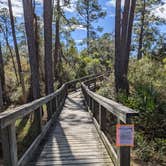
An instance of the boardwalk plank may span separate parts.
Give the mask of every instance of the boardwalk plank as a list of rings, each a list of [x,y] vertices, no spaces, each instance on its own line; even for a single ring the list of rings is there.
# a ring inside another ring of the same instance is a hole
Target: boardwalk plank
[[[79,166],[114,166],[103,144],[98,135],[95,127],[89,114],[85,109],[83,104],[83,100],[80,92],[76,92],[71,95],[69,95],[59,119],[56,125],[52,127],[50,133],[40,146],[35,154],[34,158],[27,166],[50,166],[57,165],[62,166],[60,165]]]

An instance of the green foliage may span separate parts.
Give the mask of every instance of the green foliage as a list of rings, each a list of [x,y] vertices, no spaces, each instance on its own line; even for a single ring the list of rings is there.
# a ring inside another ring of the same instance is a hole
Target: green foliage
[[[98,20],[98,19],[103,18],[106,16],[106,11],[104,11],[98,1],[99,0],[84,1],[86,0],[78,0],[76,6],[77,11],[79,15],[79,23],[84,26],[83,27],[87,28],[88,33],[89,33],[86,40],[93,39],[95,39],[97,36],[96,30],[97,31],[101,32],[102,28],[103,27],[98,27],[96,28],[93,23]]]
[[[131,85],[147,84],[152,87],[160,94],[159,97],[162,100],[166,99],[164,98],[166,97],[164,92],[166,91],[166,72],[165,63],[160,62],[152,59],[148,57],[144,57],[144,58],[138,61],[134,60],[130,62],[129,71],[129,80]]]
[[[166,141],[165,139],[155,138],[155,139],[150,141],[145,138],[147,137],[143,136],[145,135],[139,132],[136,132],[135,137],[135,142],[136,144],[135,149],[134,151],[137,156],[139,156],[139,158],[146,162],[151,161],[152,161],[153,158],[159,165],[159,163],[163,163],[164,160],[165,162],[166,148]]]
[[[163,44],[164,43],[163,40],[165,35],[161,34],[159,26],[163,25],[164,22],[166,22],[159,17],[156,17],[155,13],[153,11],[154,8],[159,6],[160,3],[161,5],[161,0],[145,0],[147,1],[141,0],[137,0],[137,3],[135,13],[135,19],[133,31],[134,31],[133,40],[133,50],[136,51],[132,54],[135,54],[137,51],[140,40],[141,31],[141,27],[143,27],[143,31],[142,38],[143,39],[142,43],[142,47],[141,51],[145,57],[147,53],[151,55],[152,56],[154,56],[154,52],[158,50]],[[160,56],[159,54],[155,54],[155,56]],[[144,8],[144,1],[145,3],[145,11]]]
[[[77,56],[78,57],[74,57],[75,61],[74,60],[75,64],[73,64],[76,68],[76,73],[77,77],[81,77],[86,75],[89,74],[97,73],[106,71],[110,71],[113,63],[114,49],[113,39],[111,34],[105,33],[107,34],[104,34],[99,38],[95,40],[92,40],[91,43],[89,50],[90,52],[89,56],[87,56],[87,51],[86,49],[81,52],[79,57],[78,53]],[[72,54],[71,55],[72,57]]]
[[[114,81],[114,76],[111,72],[110,78],[109,76],[108,80],[103,81],[103,82],[100,89],[98,89],[96,93],[97,93],[110,99],[115,100],[115,91],[114,86],[115,88]]]
[[[138,61],[136,60],[130,60],[129,76],[130,88],[130,92],[129,97],[122,93],[120,93],[116,96],[112,97],[113,93],[110,92],[113,91],[112,84],[114,83],[110,84],[111,80],[112,76],[109,80],[110,82],[104,82],[103,86],[99,89],[98,93],[106,97],[111,98],[115,98],[124,105],[138,111],[140,116],[134,118],[133,121],[135,125],[136,131],[136,146],[134,151],[138,157],[140,159],[146,162],[153,160],[155,160],[162,163],[166,155],[166,139],[165,135],[166,121],[165,116],[166,118],[166,102],[165,98],[166,86],[166,77],[165,58],[162,62],[146,57]]]

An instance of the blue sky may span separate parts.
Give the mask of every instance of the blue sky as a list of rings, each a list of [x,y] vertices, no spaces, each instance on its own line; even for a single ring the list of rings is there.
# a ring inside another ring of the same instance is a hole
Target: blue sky
[[[115,13],[114,15],[115,9],[114,4],[108,3],[112,1],[104,0],[99,0],[99,4],[102,6],[103,10],[105,10],[107,13],[106,17],[103,19],[98,19],[95,23],[94,21],[94,25],[97,27],[98,25],[103,27],[103,32],[98,35],[102,35],[104,33],[110,33],[114,32],[115,27],[114,25],[114,21]],[[81,29],[77,29],[76,31],[72,33],[72,35],[78,45],[79,50],[80,49],[84,48],[84,46],[79,46],[79,44],[82,40],[82,39],[86,37],[86,30]],[[70,15],[72,13],[66,13]]]
[[[95,23],[96,27],[98,25],[103,26],[104,30],[103,33],[109,33],[114,32],[114,27],[115,9],[115,0],[99,0],[99,3],[102,7],[107,13],[106,17],[104,19],[100,19]],[[23,13],[22,4],[22,0],[12,0],[13,10],[15,16],[16,16],[18,21],[23,21]],[[77,30],[75,30],[72,34],[72,36],[75,40],[78,45],[78,48],[81,49],[84,47],[80,46],[79,45],[80,41],[86,37],[86,30],[83,28],[79,26],[78,25]],[[151,11],[154,12],[156,16],[166,19],[166,0],[163,0],[164,3]],[[65,11],[67,16],[69,17],[76,14],[75,5],[77,0],[70,0],[73,2],[71,6],[67,8],[64,8]],[[37,1],[39,5],[37,7],[37,14],[41,16],[42,16],[43,13],[42,8],[42,4],[43,0],[35,0]],[[0,0],[0,8],[5,7],[7,7],[7,0]],[[159,27],[162,32],[166,32],[166,24],[165,26]],[[122,0],[123,2],[125,1],[123,0]]]

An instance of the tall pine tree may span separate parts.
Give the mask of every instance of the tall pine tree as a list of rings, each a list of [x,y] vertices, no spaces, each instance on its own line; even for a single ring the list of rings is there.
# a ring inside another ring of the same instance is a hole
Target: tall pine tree
[[[102,8],[100,4],[99,5],[98,0],[78,0],[77,5],[77,10],[79,14],[80,18],[79,20],[81,25],[86,28],[87,34],[86,45],[87,43],[87,49],[88,55],[90,52],[90,40],[94,38],[96,34],[96,30],[101,30],[101,28],[99,27],[94,27],[93,23],[99,19],[105,17],[106,13]]]

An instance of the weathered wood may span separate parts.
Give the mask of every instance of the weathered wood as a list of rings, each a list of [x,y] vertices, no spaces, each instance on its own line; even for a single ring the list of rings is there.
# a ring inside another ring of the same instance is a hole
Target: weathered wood
[[[85,165],[87,164],[92,165],[96,164],[101,166],[102,165],[108,165],[112,166],[113,164],[98,134],[91,118],[89,114],[83,105],[83,102],[79,92],[69,95],[67,99],[63,110],[57,123],[52,129],[50,133],[43,143],[34,157],[34,159],[27,165],[35,165],[33,166],[42,165],[65,165],[65,164],[73,166],[74,165]]]
[[[103,130],[102,132],[98,123],[94,117],[93,120],[93,121],[98,132],[100,137],[106,148],[115,166],[118,166],[119,160],[118,159],[118,155],[115,151],[113,147],[110,143],[109,141],[103,132]]]
[[[29,114],[35,110],[36,110],[43,105],[47,103],[57,96],[58,95],[62,93],[63,91],[67,90],[67,87],[74,83],[79,82],[83,81],[81,80],[86,80],[86,79],[94,77],[96,75],[92,75],[88,76],[78,79],[68,82],[62,85],[62,87],[55,92],[49,95],[36,100],[30,103],[22,105],[23,106],[18,107],[15,109],[8,111],[6,111],[0,114],[0,128],[4,128],[12,123],[12,122]],[[60,101],[58,97],[59,103]]]
[[[118,166],[130,166],[130,147],[122,147],[118,148],[118,153],[116,153],[113,147],[108,140],[105,134],[104,135],[104,131],[106,124],[106,111],[114,115],[119,121],[119,123],[130,123],[130,120],[132,116],[135,116],[139,114],[135,111],[129,108],[102,96],[99,95],[93,92],[92,93],[91,87],[97,80],[96,78],[92,78],[91,80],[86,81],[81,84],[82,86],[82,90],[85,98],[85,102],[89,98],[95,102],[99,104],[99,120],[98,120],[96,115],[97,111],[95,108],[95,112],[91,107],[90,103],[86,102],[88,108],[89,106],[89,111],[94,112],[95,116],[93,116],[94,122],[97,129],[101,138],[103,141],[109,153],[112,158],[115,165]],[[100,81],[101,81],[101,77],[98,77]]]
[[[53,123],[54,123],[58,116],[57,117],[57,113],[54,114],[54,115],[44,127],[42,130],[42,131],[31,145],[25,153],[21,158],[18,163],[18,166],[26,166],[27,163],[33,156],[41,142],[49,131],[50,128]]]
[[[3,128],[4,128],[9,125],[14,121],[15,121],[20,118],[22,118],[27,115],[34,111],[35,110],[36,110],[40,107],[48,102],[54,98],[54,96],[55,96],[60,93],[59,89],[58,91],[45,97],[43,97],[32,102],[27,104],[25,104],[13,110],[2,112],[0,115],[0,127]]]
[[[130,166],[130,147],[119,147],[118,150],[118,158],[119,156],[118,161],[118,166]],[[124,123],[119,120],[121,119],[118,119],[118,124],[122,124]],[[131,124],[131,123],[130,119],[127,119],[127,123],[130,124]]]
[[[3,107],[3,95],[2,86],[1,77],[0,80],[0,113]]]
[[[29,159],[32,155],[35,150],[48,130],[48,126],[50,126],[50,121],[46,124],[46,128],[41,132],[42,127],[41,126],[41,108],[44,104],[48,104],[52,111],[49,116],[49,118],[51,121],[55,120],[55,117],[58,117],[63,107],[65,100],[67,96],[68,87],[72,84],[76,84],[81,82],[81,80],[86,80],[86,79],[94,77],[94,75],[90,75],[92,76],[88,76],[63,84],[62,87],[55,92],[45,97],[43,97],[32,102],[21,106],[13,110],[8,111],[1,113],[0,114],[0,129],[2,132],[3,152],[4,156],[4,160],[5,166],[10,166],[25,165],[25,164]],[[30,147],[22,157],[19,161],[19,163],[18,164],[17,158],[17,147],[16,143],[15,122],[17,119],[22,118],[27,115],[31,113],[32,112],[34,112],[38,114],[39,119],[35,120],[39,122],[35,124],[38,126],[38,131],[39,135],[38,136]],[[56,103],[56,111],[53,110],[53,104],[54,100]]]
[[[122,105],[122,104],[115,102],[109,99],[95,93],[89,90],[85,85],[86,84],[82,84],[83,87],[87,94],[102,106],[109,112],[120,118],[120,120],[124,122],[125,124],[128,117],[139,115],[137,114],[139,113],[127,107]]]
[[[13,123],[11,124],[5,128],[1,130],[2,137],[2,141],[3,155],[3,161],[5,166],[17,166],[18,161],[17,154],[17,147],[16,136],[15,127],[15,123]]]
[[[100,128],[100,129],[104,131],[106,124],[106,112],[102,107],[100,104],[99,107],[100,105],[99,110],[99,116],[100,122],[99,120],[100,124],[99,122]]]

